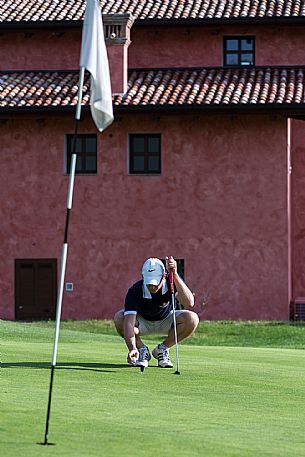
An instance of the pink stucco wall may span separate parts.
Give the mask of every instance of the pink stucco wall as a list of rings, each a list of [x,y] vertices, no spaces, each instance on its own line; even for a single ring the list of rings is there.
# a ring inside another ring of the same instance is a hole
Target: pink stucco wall
[[[98,136],[98,175],[77,177],[70,227],[68,262],[66,280],[74,283],[74,291],[64,296],[63,318],[111,318],[114,312],[122,306],[126,290],[131,283],[138,279],[142,261],[149,256],[163,257],[169,254],[185,259],[186,281],[195,293],[197,312],[206,319],[288,319],[286,124],[285,119],[263,116],[144,115],[117,116],[115,123],[103,134]],[[64,227],[68,178],[64,174],[64,134],[73,132],[73,116],[63,116],[58,118],[34,119],[18,119],[0,123],[1,150],[0,169],[9,179],[0,181],[2,223],[0,227],[2,258],[0,265],[0,318],[14,319],[14,258],[60,258]],[[162,176],[129,176],[127,172],[128,150],[128,133],[155,132],[162,133]],[[88,114],[79,133],[96,132]],[[208,296],[207,310],[202,314],[201,303]]]
[[[109,45],[107,48],[111,81],[112,91],[113,94],[122,94],[127,91],[128,77],[128,45]]]
[[[76,29],[56,30],[47,29],[43,30],[24,30],[23,31],[9,30],[3,31],[0,38],[0,70],[52,70],[75,69],[79,68],[79,57],[81,38],[81,30]]]
[[[133,28],[131,35],[132,42],[129,53],[129,64],[130,68],[175,67],[186,67],[223,66],[223,37],[231,35],[255,35],[255,64],[264,66],[269,65],[304,65],[304,49],[305,31],[304,27],[275,27],[269,24],[268,26],[208,27],[187,27],[155,28]]]
[[[8,30],[3,32],[0,37],[0,71],[21,70],[74,70],[79,68],[79,63],[81,39],[81,29],[47,30],[12,31]],[[113,93],[121,93],[127,90],[127,67],[128,63],[127,58],[127,47],[120,45],[109,45],[107,48],[111,77],[112,89]]]
[[[184,67],[223,66],[223,36],[232,34],[241,35],[254,35],[256,39],[256,65],[304,65],[303,45],[305,40],[305,27],[278,27],[270,26],[201,27],[139,28],[135,26],[131,29],[131,43],[128,54],[128,68],[174,67]],[[3,32],[0,38],[0,70],[12,70],[19,69],[40,70],[77,69],[79,65],[79,57],[81,37],[81,29],[66,29],[56,31],[48,29],[44,30],[14,31],[8,30]],[[121,81],[124,57],[120,54],[118,59],[118,46],[108,46],[108,51],[113,80]]]

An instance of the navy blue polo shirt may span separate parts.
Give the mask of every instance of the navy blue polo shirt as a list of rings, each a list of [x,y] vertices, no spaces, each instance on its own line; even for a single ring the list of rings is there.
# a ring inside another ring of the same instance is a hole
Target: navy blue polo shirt
[[[145,320],[154,321],[162,320],[168,316],[172,309],[170,286],[168,278],[167,277],[164,285],[157,293],[153,294],[147,293],[148,289],[144,285],[142,279],[129,288],[125,300],[125,307],[124,314],[135,314],[139,313]]]

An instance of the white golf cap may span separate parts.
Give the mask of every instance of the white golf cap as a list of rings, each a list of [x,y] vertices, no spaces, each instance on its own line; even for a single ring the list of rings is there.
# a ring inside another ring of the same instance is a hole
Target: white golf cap
[[[160,260],[156,258],[148,258],[144,263],[142,268],[142,272],[143,280],[145,285],[149,284],[154,285],[158,285],[160,282],[162,278],[165,271],[165,268],[161,260]]]

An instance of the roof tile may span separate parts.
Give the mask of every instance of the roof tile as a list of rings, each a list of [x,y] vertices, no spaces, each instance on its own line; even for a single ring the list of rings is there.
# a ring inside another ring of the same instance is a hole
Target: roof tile
[[[305,106],[305,67],[258,67],[254,68],[227,68],[177,69],[133,70],[130,74],[127,91],[123,96],[114,96],[114,105],[118,107],[181,106],[203,107],[208,106],[243,106],[264,105],[271,107],[275,105],[296,104]],[[21,107],[45,107],[49,106],[58,107],[75,106],[77,102],[78,82],[78,71],[57,71],[41,72],[37,71],[17,72],[0,72],[0,108]],[[84,81],[83,96],[83,105],[89,104],[90,95],[90,76],[86,72]]]
[[[99,0],[104,14],[115,14],[130,13],[137,19],[143,20],[152,19],[162,19],[167,20],[178,19],[209,19],[258,18],[289,18],[305,17],[305,0],[299,0]],[[0,22],[47,21],[78,21],[83,19],[85,7],[85,0],[0,0]]]

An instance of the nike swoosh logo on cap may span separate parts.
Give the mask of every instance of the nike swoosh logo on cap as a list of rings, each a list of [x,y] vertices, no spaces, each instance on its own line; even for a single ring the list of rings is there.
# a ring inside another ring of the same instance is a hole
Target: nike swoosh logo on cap
[[[148,272],[152,272],[157,270],[153,269],[152,270],[148,270]]]

